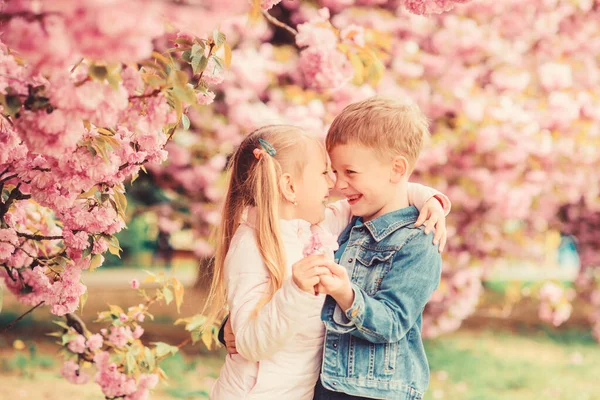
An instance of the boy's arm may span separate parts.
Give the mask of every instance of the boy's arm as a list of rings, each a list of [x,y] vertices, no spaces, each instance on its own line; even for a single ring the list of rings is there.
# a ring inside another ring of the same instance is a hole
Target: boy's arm
[[[430,187],[416,183],[409,182],[407,188],[408,196],[408,200],[410,205],[414,205],[417,209],[421,210],[424,206],[426,202],[430,199],[435,197],[441,204],[445,214],[447,216],[451,209],[451,203],[448,197],[442,193]]]
[[[369,341],[373,343],[391,343],[396,342],[403,338],[414,325],[434,291],[439,286],[441,271],[441,257],[428,235],[416,234],[394,255],[392,267],[381,283],[380,290],[371,297],[357,285],[350,283],[354,298],[349,308],[340,317],[339,313],[325,322],[329,330],[339,333],[350,333],[355,336]]]
[[[270,280],[265,266],[255,244],[246,242],[237,245],[232,254],[228,256],[226,277],[231,326],[235,335],[235,346],[238,353],[248,360],[253,361],[258,361],[269,357],[283,346],[297,330],[302,329],[302,323],[313,310],[322,306],[322,298],[303,291],[290,279],[285,280],[282,287],[277,290],[269,302],[262,306],[258,313],[254,312],[256,306],[263,298],[269,289]]]

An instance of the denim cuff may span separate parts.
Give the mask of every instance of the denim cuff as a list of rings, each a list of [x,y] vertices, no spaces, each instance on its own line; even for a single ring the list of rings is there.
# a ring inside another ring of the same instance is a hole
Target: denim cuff
[[[350,327],[354,326],[354,322],[348,319],[346,315],[337,304],[336,304],[333,315],[333,320],[337,325],[345,327]]]
[[[351,306],[345,313],[346,318],[350,321],[355,325],[360,326],[363,320],[362,315],[364,311],[365,307],[365,300],[363,296],[363,293],[357,285],[353,283],[352,286],[354,293],[354,300]]]

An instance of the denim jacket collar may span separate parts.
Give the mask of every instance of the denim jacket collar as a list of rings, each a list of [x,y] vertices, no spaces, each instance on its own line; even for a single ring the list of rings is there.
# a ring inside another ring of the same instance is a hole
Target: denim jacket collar
[[[413,206],[402,208],[388,213],[367,222],[363,224],[371,234],[375,241],[379,242],[384,239],[389,235],[399,229],[408,225],[415,223],[419,215],[419,210]]]

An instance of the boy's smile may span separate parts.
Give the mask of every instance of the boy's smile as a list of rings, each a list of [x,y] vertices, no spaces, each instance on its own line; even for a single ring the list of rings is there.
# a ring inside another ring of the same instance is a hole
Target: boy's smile
[[[370,220],[397,209],[407,206],[399,196],[398,184],[392,183],[394,172],[391,160],[384,158],[372,148],[353,143],[336,145],[329,153],[336,178],[335,189],[347,198],[353,215],[362,217],[366,221]]]

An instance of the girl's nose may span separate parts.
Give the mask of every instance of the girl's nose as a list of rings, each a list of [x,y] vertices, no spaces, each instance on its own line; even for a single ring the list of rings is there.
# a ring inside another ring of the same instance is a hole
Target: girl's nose
[[[335,185],[335,180],[333,179],[331,174],[328,174],[327,177],[327,184],[329,189],[331,190]]]

